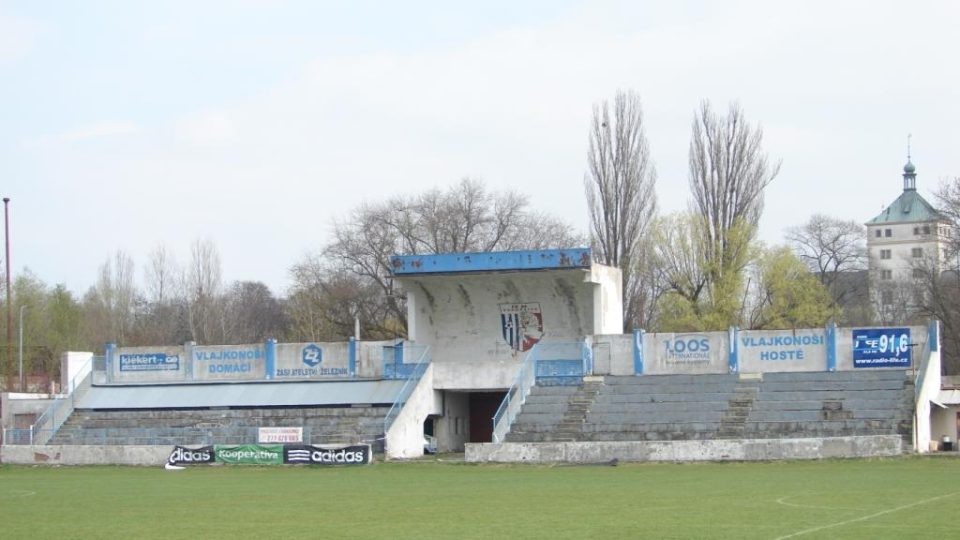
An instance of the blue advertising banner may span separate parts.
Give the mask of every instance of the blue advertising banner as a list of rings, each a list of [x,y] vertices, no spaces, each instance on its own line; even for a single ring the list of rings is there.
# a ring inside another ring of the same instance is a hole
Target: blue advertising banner
[[[143,353],[125,354],[121,353],[119,356],[119,367],[120,371],[176,371],[180,369],[180,359],[178,355],[168,355],[164,353]]]
[[[874,329],[853,329],[853,364],[855,368],[900,367],[911,367],[911,341],[910,328],[878,328]]]

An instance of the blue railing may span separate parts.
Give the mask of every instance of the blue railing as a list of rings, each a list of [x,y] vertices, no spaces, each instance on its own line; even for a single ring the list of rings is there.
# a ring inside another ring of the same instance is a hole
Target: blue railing
[[[387,346],[383,347],[384,378],[391,379],[405,379],[406,381],[395,399],[384,420],[384,436],[400,412],[430,363],[430,346],[405,344],[401,343],[394,346]],[[414,359],[407,363],[408,359]]]
[[[593,360],[592,351],[588,343],[584,342],[565,342],[547,343],[539,348],[536,366],[537,385],[546,386],[579,385],[582,381],[582,377],[593,373]]]
[[[535,384],[556,385],[565,385],[580,384],[584,375],[592,374],[593,366],[592,348],[588,342],[539,342],[530,350],[519,367],[515,380],[505,396],[493,418],[493,442],[503,442],[531,389]]]

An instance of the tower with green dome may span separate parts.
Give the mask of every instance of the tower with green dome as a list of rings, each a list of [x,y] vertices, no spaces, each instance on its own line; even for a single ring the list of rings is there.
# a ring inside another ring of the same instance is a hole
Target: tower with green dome
[[[920,300],[914,296],[916,288],[909,285],[930,276],[931,272],[939,273],[942,269],[947,241],[953,232],[949,221],[916,190],[916,168],[908,155],[908,160],[903,169],[903,192],[878,215],[866,223],[871,297],[881,323],[900,324],[914,311]]]

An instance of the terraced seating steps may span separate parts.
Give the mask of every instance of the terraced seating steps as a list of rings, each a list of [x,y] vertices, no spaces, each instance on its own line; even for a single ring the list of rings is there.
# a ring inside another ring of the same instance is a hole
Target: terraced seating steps
[[[736,374],[694,375],[607,376],[593,384],[576,387],[534,387],[505,439],[510,442],[641,440],[697,440],[727,438],[785,438],[893,434],[908,438],[910,434],[913,408],[913,385],[903,369],[841,372],[766,373],[761,378],[741,377]]]

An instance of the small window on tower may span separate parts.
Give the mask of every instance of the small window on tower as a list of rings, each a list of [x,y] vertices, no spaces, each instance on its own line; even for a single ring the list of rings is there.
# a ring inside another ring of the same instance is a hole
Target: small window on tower
[[[880,257],[882,260],[886,260],[891,259],[891,250],[889,249],[884,249],[880,250]]]
[[[882,232],[880,229],[876,229],[875,232],[875,236],[879,238],[882,234]]]
[[[925,225],[924,227],[923,225],[923,234],[925,235],[929,235],[931,231],[931,229],[929,225]]]
[[[891,305],[893,302],[893,295],[892,291],[883,291],[881,295],[881,303],[886,306],[887,305]]]
[[[913,232],[914,235],[919,235],[920,233],[920,227],[914,227]]]
[[[892,237],[892,230],[890,229],[885,229],[884,233],[885,237]]]
[[[912,248],[911,253],[912,257],[915,258],[921,258],[923,255],[923,249],[919,247],[915,247],[917,248]]]
[[[881,279],[884,280],[891,280],[892,278],[892,271],[890,270],[881,270]]]

